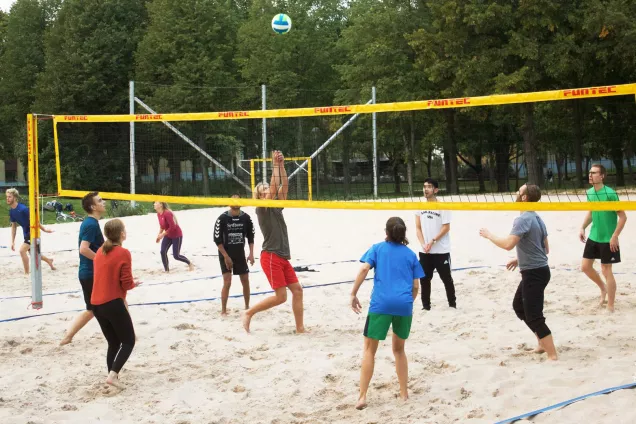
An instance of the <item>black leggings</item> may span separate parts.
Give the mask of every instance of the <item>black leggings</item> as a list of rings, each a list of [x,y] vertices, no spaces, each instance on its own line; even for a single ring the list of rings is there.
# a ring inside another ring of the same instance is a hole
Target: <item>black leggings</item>
[[[518,318],[524,321],[529,328],[541,339],[551,334],[551,331],[545,323],[545,319],[543,315],[544,292],[551,278],[550,268],[546,265],[545,267],[521,271],[522,279],[515,294],[512,306]]]
[[[171,238],[165,236],[162,240],[161,248],[160,253],[161,253],[161,257],[165,271],[169,271],[168,252],[170,246],[172,246],[173,256],[176,260],[183,262],[189,265],[190,261],[184,256],[180,254],[180,251],[183,237]]]
[[[108,343],[107,360],[107,367],[109,372],[112,371],[119,373],[130,356],[135,344],[135,334],[132,321],[123,299],[119,298],[101,305],[93,305],[93,311],[95,316]]]
[[[419,252],[419,261],[424,271],[425,277],[420,279],[421,285],[421,299],[424,308],[428,310],[431,308],[431,281],[434,270],[437,270],[438,274],[444,285],[448,302],[450,307],[456,307],[456,299],[454,283],[451,273],[451,262],[450,253],[438,254],[426,254]]]

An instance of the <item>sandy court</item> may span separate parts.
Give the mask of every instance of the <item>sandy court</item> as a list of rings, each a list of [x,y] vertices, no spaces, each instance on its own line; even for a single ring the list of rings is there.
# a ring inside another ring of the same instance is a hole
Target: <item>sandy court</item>
[[[176,212],[184,233],[182,253],[197,265],[193,272],[171,258],[172,273],[164,275],[155,238],[159,228],[155,214],[125,218],[134,275],[146,283],[127,296],[139,341],[120,376],[127,389],[122,391],[104,386],[106,343],[95,320],[82,330],[68,347],[56,346],[69,324],[83,304],[77,275],[79,223],[52,226],[56,233],[42,235],[43,251],[54,258],[58,271],[44,270],[44,307],[40,312],[29,310],[30,282],[22,273],[19,257],[8,249],[0,249],[0,320],[31,315],[58,314],[0,323],[0,422],[9,424],[44,423],[246,423],[491,423],[599,390],[633,382],[636,377],[636,304],[633,254],[636,250],[636,215],[629,213],[627,226],[621,238],[622,264],[615,267],[618,285],[616,311],[612,316],[595,308],[599,292],[595,285],[577,270],[584,245],[578,241],[578,229],[585,213],[542,213],[550,234],[552,279],[546,291],[545,315],[560,354],[560,362],[546,363],[545,358],[526,351],[537,343],[527,327],[515,317],[511,304],[520,276],[501,267],[515,253],[502,251],[477,235],[481,225],[500,235],[508,234],[516,212],[454,212],[451,229],[453,274],[457,291],[458,311],[447,308],[442,282],[434,276],[431,312],[422,312],[420,300],[416,300],[412,333],[406,345],[409,367],[410,400],[405,405],[397,400],[398,386],[389,339],[380,345],[366,411],[355,411],[365,314],[355,315],[348,306],[349,293],[359,265],[356,261],[371,244],[382,240],[386,218],[398,215],[405,219],[412,248],[416,249],[414,212],[313,210],[285,209],[294,264],[316,270],[297,274],[305,288],[305,320],[310,334],[295,335],[290,303],[255,316],[249,336],[240,325],[241,298],[229,299],[230,317],[220,318],[220,300],[152,305],[137,304],[219,298],[222,284],[217,256],[212,239],[213,223],[223,208]],[[596,423],[636,422],[633,390],[622,390],[609,395],[590,398],[560,410],[538,415],[533,422],[543,423],[592,421]],[[256,261],[251,278],[251,293],[271,290]],[[366,313],[373,281],[366,281],[358,295]],[[9,246],[10,229],[0,229],[0,245]],[[262,238],[257,225],[255,256],[259,257]],[[230,294],[241,295],[241,286],[236,276]],[[245,208],[256,224],[255,208]],[[263,296],[252,296],[252,305]]]

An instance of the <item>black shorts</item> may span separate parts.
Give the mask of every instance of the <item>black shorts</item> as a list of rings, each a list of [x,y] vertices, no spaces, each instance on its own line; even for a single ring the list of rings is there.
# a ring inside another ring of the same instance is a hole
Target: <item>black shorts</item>
[[[241,275],[249,273],[249,268],[247,262],[246,256],[242,253],[240,254],[230,255],[233,265],[232,271],[233,275]],[[224,258],[219,251],[219,261],[222,273],[225,274],[231,272],[226,267]]]
[[[89,278],[91,279],[80,279],[80,283],[81,285],[86,306],[86,310],[90,310],[89,311],[93,310],[93,306],[91,304],[91,299],[93,287],[93,278]]]
[[[583,254],[583,258],[588,259],[600,259],[602,264],[613,264],[621,262],[620,253],[620,248],[617,252],[612,252],[610,248],[610,243],[599,243],[592,240],[588,238],[585,246]]]

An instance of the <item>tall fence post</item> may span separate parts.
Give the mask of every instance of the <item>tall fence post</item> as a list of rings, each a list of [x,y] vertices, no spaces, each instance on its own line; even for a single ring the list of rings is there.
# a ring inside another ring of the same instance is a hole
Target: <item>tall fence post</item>
[[[267,182],[267,161],[264,160],[267,158],[267,119],[263,117],[262,122],[262,159],[264,159],[262,163],[262,182],[265,183]],[[262,101],[262,111],[266,110],[266,86],[264,83],[261,87]]]
[[[377,146],[377,125],[376,114],[374,111],[372,114],[372,128],[373,150],[373,188],[374,198],[378,198],[378,169]],[[375,85],[372,89],[372,104],[376,104],[376,88]]]
[[[136,190],[135,183],[135,174],[136,176],[135,167],[135,124],[133,120],[130,123],[130,194],[135,194]],[[134,96],[135,86],[134,81],[131,80],[129,83],[129,113],[133,116],[135,113],[135,94]],[[136,206],[136,202],[131,200],[131,205],[133,208]]]

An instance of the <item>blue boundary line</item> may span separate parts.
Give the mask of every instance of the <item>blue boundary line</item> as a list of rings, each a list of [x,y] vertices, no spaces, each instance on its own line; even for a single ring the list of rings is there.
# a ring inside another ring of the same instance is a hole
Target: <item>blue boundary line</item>
[[[187,299],[183,300],[165,301],[161,301],[141,303],[129,304],[129,306],[151,306],[177,304],[194,303],[219,300],[221,297],[213,297],[211,298]],[[1,323],[16,321],[43,316],[82,311],[80,310],[71,310],[69,311],[61,311],[48,313],[11,318],[0,320]],[[353,283],[356,280],[348,280],[344,281],[330,283],[302,286],[306,289]],[[472,266],[468,267],[457,268],[452,271],[461,271],[482,268],[489,268],[489,266]],[[253,296],[257,295],[270,294],[274,292],[273,290],[251,293]],[[229,296],[232,298],[238,298],[243,296],[242,294]],[[365,280],[370,280],[374,277],[370,277]],[[308,266],[316,266],[316,264],[312,265],[305,265]],[[339,262],[329,262],[332,263],[341,263]],[[345,261],[349,263],[353,261]]]
[[[562,402],[540,409],[495,423],[496,424],[509,424],[527,418],[532,418],[542,413],[553,410],[562,408],[577,402],[591,397],[608,394],[619,390],[636,388],[636,383],[632,383],[613,387],[584,395]]]
[[[150,283],[146,283],[140,287],[166,285],[195,281],[210,280],[221,278],[223,274],[209,276],[192,278],[170,281]],[[296,265],[306,267],[326,265],[345,263],[356,262],[358,260],[346,260],[344,261],[335,261],[303,265]],[[60,292],[44,293],[43,296],[51,296],[68,294],[81,293],[81,290],[70,290]],[[0,303],[4,300],[25,299],[32,297],[29,295],[16,296],[0,297]],[[260,273],[262,270],[249,271],[252,274]]]
[[[591,397],[608,394],[619,390],[636,388],[636,382],[633,383],[612,387],[574,398],[543,408],[536,410],[511,418],[497,422],[496,424],[509,424],[527,418],[532,418],[542,413],[565,407],[577,402]],[[219,296],[210,298],[204,298],[184,300],[150,302],[131,304],[128,306],[154,306],[189,303],[194,303],[219,300]],[[83,310],[80,309],[76,310],[63,311],[25,316],[0,320],[0,323],[18,321],[31,318],[61,314],[75,312],[80,312]],[[345,284],[351,284],[355,280],[347,280],[338,282],[303,286],[303,288],[314,288]],[[474,269],[490,268],[490,266],[472,266],[454,269],[453,271],[460,271]],[[261,295],[273,293],[273,289],[266,291],[250,293],[252,295]],[[244,296],[241,294],[228,296],[231,298],[238,298]],[[369,277],[364,280],[370,280],[374,277]],[[353,262],[356,260],[351,260],[346,262]],[[333,264],[341,262],[329,262]],[[317,264],[305,266],[316,266]]]

